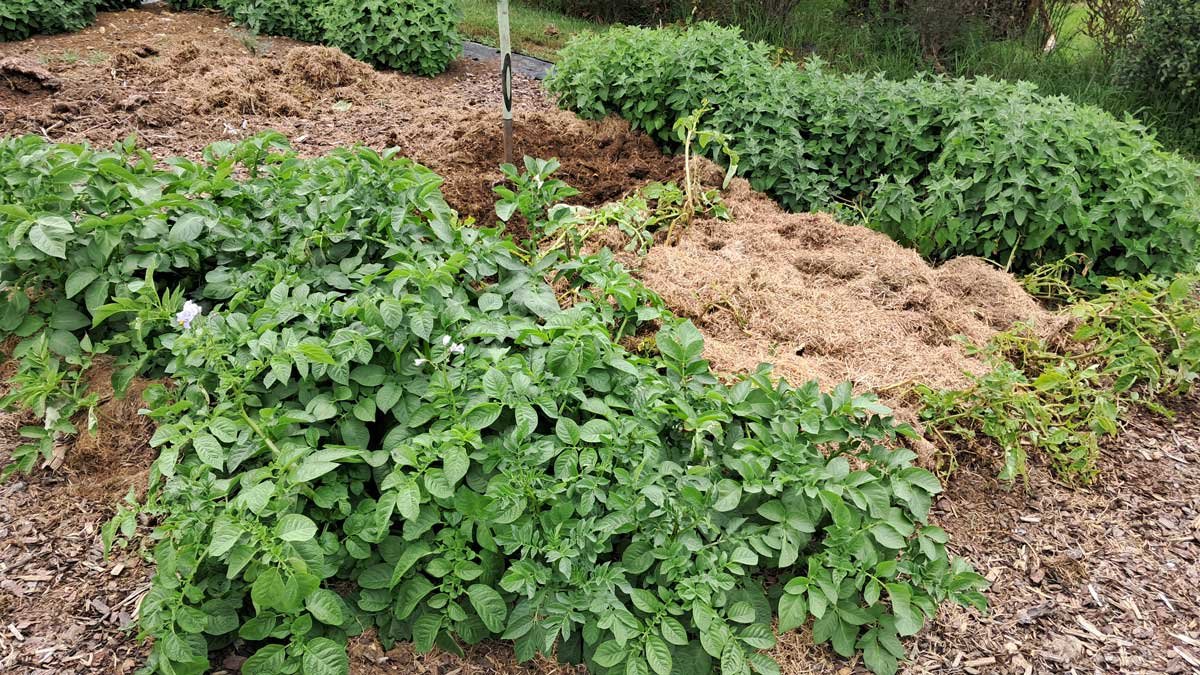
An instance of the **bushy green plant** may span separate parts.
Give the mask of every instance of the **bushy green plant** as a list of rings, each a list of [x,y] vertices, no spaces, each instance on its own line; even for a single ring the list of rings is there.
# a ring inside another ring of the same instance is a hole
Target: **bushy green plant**
[[[500,232],[464,226],[442,200],[437,175],[410,161],[360,148],[308,160],[280,151],[278,136],[208,148],[203,161],[171,160],[163,170],[128,145],[110,154],[29,139],[0,143],[3,252],[0,261],[9,298],[44,298],[25,308],[37,323],[23,329],[31,373],[61,331],[73,341],[116,347],[175,382],[146,393],[157,452],[144,511],[157,521],[154,582],[139,611],[142,630],[155,638],[150,669],[181,674],[207,671],[210,651],[240,641],[253,652],[242,673],[347,673],[346,637],[373,627],[385,643],[411,639],[422,652],[497,637],[513,641],[519,659],[551,654],[599,673],[776,673],[779,668],[760,651],[773,646],[772,620],[786,631],[813,620],[813,637],[847,656],[859,650],[874,672],[895,673],[903,636],[914,634],[945,599],[982,606],[983,579],[946,552],[946,533],[926,520],[939,483],[894,442],[899,429],[872,397],[772,381],[765,370],[732,385],[720,384],[709,369],[698,329],[654,310],[655,300],[605,254],[566,259],[556,250],[528,263]],[[663,321],[652,356],[629,354],[615,340],[626,321]],[[107,543],[134,532],[138,510],[123,510],[103,531]],[[636,311],[612,305],[607,285],[623,276]],[[545,277],[577,293],[565,310]],[[58,323],[65,302],[84,320]],[[554,197],[517,197],[517,204],[544,204]]]
[[[219,0],[219,6],[236,22],[256,33],[271,35],[278,35],[309,42],[320,42],[323,36],[319,11],[324,3],[320,0]]]
[[[874,226],[935,261],[966,254],[987,257],[1018,273],[1079,253],[1094,261],[1099,275],[1173,274],[1194,269],[1200,249],[1200,167],[1162,150],[1141,125],[1119,121],[1097,108],[1073,106],[1066,98],[1039,99],[1027,85],[999,86],[995,93],[979,96],[983,82],[977,82],[962,103],[935,159],[923,173],[882,176],[872,196],[868,214]]]
[[[707,99],[713,107],[710,125],[727,135],[740,158],[739,172],[790,210],[835,209],[850,203],[866,215],[870,224],[934,259],[980,254],[1022,272],[1078,252],[1089,256],[1099,274],[1171,273],[1195,266],[1200,237],[1200,195],[1197,166],[1164,152],[1142,126],[1063,99],[1039,97],[1031,85],[924,77],[898,82],[883,77],[829,73],[817,59],[809,59],[802,70],[790,63],[781,64],[769,46],[742,41],[738,30],[702,23],[687,29],[614,28],[602,34],[578,37],[565,50],[547,83],[562,105],[592,119],[617,113],[670,148],[678,149],[671,125]]]
[[[457,32],[458,4],[453,0],[331,0],[324,4],[322,12],[324,30],[329,43],[338,47],[353,57],[373,64],[406,72],[432,76],[442,72],[461,52],[461,40]]]
[[[75,31],[80,30],[92,24],[95,18],[97,0],[5,0],[0,6],[0,42],[22,40],[37,34],[50,34]]]
[[[1200,4],[1190,0],[1147,0],[1142,7],[1143,22],[1121,62],[1122,79],[1129,87],[1144,91],[1161,91],[1180,98],[1200,109]]]
[[[83,146],[47,144],[33,137],[0,141],[0,225],[5,236],[0,242],[0,280],[6,287],[0,298],[0,331],[22,337],[44,337],[46,344],[19,344],[14,354],[44,353],[45,366],[24,378],[52,380],[57,386],[45,389],[16,387],[5,403],[20,403],[44,415],[51,434],[29,435],[33,441],[15,449],[9,469],[29,470],[39,458],[49,460],[56,436],[74,433],[70,421],[78,412],[90,418],[95,401],[78,386],[83,371],[99,357],[117,360],[112,387],[120,393],[135,375],[154,364],[146,362],[157,352],[158,333],[148,328],[173,315],[181,293],[198,288],[205,268],[218,260],[243,260],[256,254],[258,237],[243,232],[239,223],[202,201],[190,201],[191,190],[221,190],[234,182],[214,171],[201,180],[194,165],[180,165],[177,173],[155,169],[155,160],[128,141],[111,152],[97,152]],[[267,153],[281,138],[266,135],[240,146],[226,162]],[[109,308],[135,302],[154,308],[99,320]],[[215,153],[232,150],[232,146],[217,145],[208,150],[211,161],[217,162]],[[157,291],[165,283],[171,292]]]

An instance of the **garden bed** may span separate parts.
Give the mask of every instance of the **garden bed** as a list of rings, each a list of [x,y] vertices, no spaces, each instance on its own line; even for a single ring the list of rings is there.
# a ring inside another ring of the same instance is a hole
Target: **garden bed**
[[[342,145],[394,146],[443,175],[449,205],[485,225],[495,223],[492,187],[501,180],[495,65],[462,60],[436,80],[378,73],[332,50],[246,35],[217,15],[143,10],[102,15],[97,25],[79,33],[0,46],[0,59],[12,56],[53,79],[0,78],[0,134],[43,133],[54,141],[112,144],[133,134],[158,157],[198,155],[203,146],[273,128],[288,136],[301,154],[316,155]],[[1040,672],[1096,668],[1113,672],[1183,672],[1200,664],[1196,625],[1200,516],[1200,431],[1193,401],[1175,422],[1137,421],[1117,446],[1105,450],[1099,487],[1083,491],[1064,487],[1034,466],[1028,487],[1000,484],[991,465],[962,466],[933,511],[957,549],[993,581],[988,618],[951,608],[913,642],[911,672]],[[732,373],[771,360],[788,379],[853,380],[870,389],[917,380],[947,387],[981,366],[948,339],[959,332],[981,341],[1018,320],[1032,320],[1050,330],[1054,322],[1009,276],[978,260],[960,260],[936,269],[880,234],[809,215],[787,215],[739,182],[727,195],[734,222],[699,221],[677,247],[656,246],[645,260],[629,259],[646,282],[706,333],[708,354],[720,370]],[[133,672],[142,649],[122,631],[147,584],[149,569],[133,554],[101,558],[97,533],[115,501],[143,479],[151,457],[134,403],[113,401],[100,423],[113,431],[67,453],[64,466],[0,486],[0,669],[15,672]],[[553,108],[535,82],[517,77],[517,153],[561,159],[559,177],[581,189],[580,203],[599,206],[653,180],[678,179],[683,165],[619,122],[588,123]],[[507,647],[489,645],[470,651],[466,663],[440,653],[416,657],[406,646],[384,655],[368,640],[353,651],[356,672],[436,672],[461,666],[464,672],[555,672],[557,665],[516,666]],[[787,673],[833,673],[845,663],[793,633],[775,650]],[[7,415],[2,422],[7,447],[21,419]]]

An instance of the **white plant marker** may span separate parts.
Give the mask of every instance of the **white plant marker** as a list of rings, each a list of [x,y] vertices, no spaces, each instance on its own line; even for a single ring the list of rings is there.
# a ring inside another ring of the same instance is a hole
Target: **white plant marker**
[[[501,75],[503,118],[504,148],[504,162],[512,164],[513,143],[512,138],[513,132],[512,99],[512,64],[509,4],[508,0],[498,0],[498,21],[501,58]]]

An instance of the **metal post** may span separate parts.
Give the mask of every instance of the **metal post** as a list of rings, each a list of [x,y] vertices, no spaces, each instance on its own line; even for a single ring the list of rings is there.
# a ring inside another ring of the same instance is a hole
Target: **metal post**
[[[501,57],[501,77],[503,108],[504,162],[511,164],[513,160],[512,71],[509,4],[508,0],[498,0],[498,20]]]

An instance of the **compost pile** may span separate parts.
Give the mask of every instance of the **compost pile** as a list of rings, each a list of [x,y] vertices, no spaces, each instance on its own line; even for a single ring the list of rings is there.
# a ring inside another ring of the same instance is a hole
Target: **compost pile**
[[[495,64],[461,61],[436,80],[376,72],[333,49],[245,35],[216,15],[142,10],[102,15],[99,24],[80,33],[0,45],[0,59],[21,75],[0,76],[0,132],[109,145],[133,134],[158,157],[197,156],[203,146],[273,128],[288,136],[300,153],[313,156],[350,143],[397,148],[443,175],[446,200],[461,213],[488,227],[495,224],[493,187],[501,181]],[[993,582],[989,617],[950,608],[912,643],[912,672],[1046,672],[1050,671],[1185,672],[1200,647],[1177,636],[1196,635],[1200,610],[1194,590],[1200,583],[1200,481],[1195,408],[1171,421],[1140,420],[1103,458],[1106,479],[1089,491],[1067,489],[1035,467],[1027,489],[1010,489],[993,478],[993,466],[963,466],[932,512],[962,554]],[[764,361],[793,383],[816,378],[826,387],[848,379],[865,390],[917,382],[954,387],[985,367],[952,338],[958,334],[978,343],[1022,320],[1047,333],[1062,327],[1007,274],[982,260],[959,259],[935,268],[881,234],[816,215],[786,213],[736,180],[724,197],[733,220],[700,220],[685,230],[677,246],[658,246],[626,263],[680,315],[693,319],[706,336],[706,356],[726,374],[749,370]],[[153,453],[145,444],[151,427],[137,413],[137,399],[109,399],[100,409],[100,436],[81,435],[60,466],[0,485],[0,671],[126,673],[135,671],[143,648],[121,629],[133,619],[150,571],[134,551],[101,556],[97,532],[117,499],[142,485]],[[618,198],[651,181],[680,180],[682,160],[663,156],[650,140],[616,119],[594,124],[554,109],[534,81],[517,77],[517,153],[561,160],[559,177],[580,189],[579,204],[595,206]],[[562,673],[549,660],[519,667],[506,646],[485,644],[461,659],[438,652],[420,657],[404,646],[385,653],[371,640],[360,640],[353,653],[356,672]],[[787,674],[853,671],[804,635],[792,634],[775,651]],[[10,413],[0,420],[0,462],[26,419]],[[233,653],[223,665],[232,672],[241,664]]]

